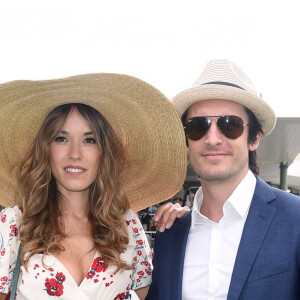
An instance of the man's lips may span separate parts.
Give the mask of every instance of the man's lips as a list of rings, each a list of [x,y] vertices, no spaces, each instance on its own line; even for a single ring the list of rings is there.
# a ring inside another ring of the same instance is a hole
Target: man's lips
[[[214,159],[224,157],[230,154],[226,153],[218,153],[214,152],[212,153],[203,153],[202,156],[204,156],[206,158],[211,159],[209,158]]]

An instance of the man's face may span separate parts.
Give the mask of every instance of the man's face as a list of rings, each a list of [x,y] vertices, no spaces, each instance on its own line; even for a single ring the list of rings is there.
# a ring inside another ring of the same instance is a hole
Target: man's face
[[[248,156],[248,151],[254,151],[258,146],[261,136],[262,135],[258,134],[255,144],[248,145],[248,136],[249,126],[245,127],[241,136],[236,139],[229,139],[222,134],[218,128],[216,122],[217,118],[210,118],[212,122],[207,133],[199,141],[188,140],[188,152],[191,165],[203,184],[207,181],[231,181],[240,182],[244,177],[249,169]],[[194,117],[199,116],[203,117],[208,116],[218,116],[233,115],[241,118],[246,126],[248,124],[248,116],[243,106],[235,102],[224,100],[206,100],[194,104],[189,108],[188,119]]]

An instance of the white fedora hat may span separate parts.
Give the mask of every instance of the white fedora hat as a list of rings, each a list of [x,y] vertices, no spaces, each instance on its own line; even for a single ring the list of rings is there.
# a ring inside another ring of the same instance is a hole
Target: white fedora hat
[[[264,135],[269,134],[275,126],[276,122],[276,117],[273,110],[262,98],[257,95],[257,92],[252,82],[240,68],[231,61],[223,59],[218,59],[209,61],[198,79],[197,79],[192,88],[183,91],[177,95],[171,100],[178,112],[180,116],[193,104],[200,101],[216,99],[236,102],[246,107],[253,112],[262,127]]]

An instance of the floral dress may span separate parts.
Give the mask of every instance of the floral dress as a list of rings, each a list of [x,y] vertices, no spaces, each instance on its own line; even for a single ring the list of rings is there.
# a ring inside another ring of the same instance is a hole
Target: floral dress
[[[42,300],[53,299],[57,297],[61,299],[84,300],[88,299],[115,300],[120,300],[124,299],[131,289],[136,289],[147,286],[151,283],[151,274],[152,270],[151,253],[146,237],[139,220],[133,211],[129,210],[125,215],[125,219],[129,234],[129,246],[121,255],[122,259],[133,266],[131,270],[125,270],[114,272],[115,267],[105,264],[99,252],[97,251],[92,262],[89,270],[84,279],[78,287],[78,285],[61,262],[54,255],[46,255],[44,259],[45,265],[49,267],[44,269],[41,259],[43,254],[36,254],[30,258],[28,266],[28,273],[22,265],[21,267],[16,297],[17,300],[29,299]],[[0,214],[0,292],[4,293],[8,293],[12,284],[14,268],[16,264],[18,248],[20,243],[18,239],[18,229],[19,219],[22,213],[18,205],[3,209]]]

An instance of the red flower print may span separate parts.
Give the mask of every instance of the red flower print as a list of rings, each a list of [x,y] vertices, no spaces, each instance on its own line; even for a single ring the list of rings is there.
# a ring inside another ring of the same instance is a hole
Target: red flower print
[[[91,270],[91,272],[90,270],[86,276],[86,279],[88,279],[92,278],[95,274],[95,272]]]
[[[142,255],[142,251],[138,250],[137,253],[140,257]]]
[[[52,278],[50,280],[45,282],[45,286],[47,289],[47,291],[48,295],[53,296],[61,296],[63,293],[63,285],[56,280]]]
[[[108,266],[108,265],[104,263],[104,260],[100,257],[98,257],[94,259],[93,263],[91,268],[97,272],[105,272]]]
[[[126,296],[125,293],[121,293],[117,295],[114,299],[115,300],[121,300],[125,299]]]
[[[1,256],[4,256],[5,254],[5,247],[1,252]]]
[[[142,246],[143,245],[143,241],[141,240],[137,240],[136,243]]]
[[[132,223],[135,224],[136,224],[136,220],[134,219],[132,219]]]
[[[138,229],[137,228],[133,228],[134,233],[138,233]]]
[[[6,221],[6,215],[4,214],[5,215],[1,215],[1,220],[4,224]]]
[[[130,224],[130,223],[127,219],[126,221],[126,225],[129,226]]]
[[[61,282],[64,282],[66,277],[65,276],[62,272],[60,272],[56,274],[56,279]]]
[[[99,280],[98,279],[94,279],[94,281],[96,284]]]
[[[139,271],[138,273],[137,271],[137,274],[143,276],[144,274],[144,272],[143,271]]]
[[[148,270],[145,270],[148,275],[151,275],[152,272]]]
[[[18,230],[19,229],[17,229],[15,224],[14,224],[10,226],[11,232],[12,235],[9,236],[17,236]]]
[[[9,277],[5,276],[1,278],[1,281],[7,282],[8,278]]]
[[[149,265],[148,261],[142,261],[141,264],[142,265],[148,266]]]

